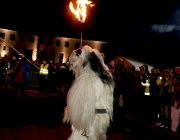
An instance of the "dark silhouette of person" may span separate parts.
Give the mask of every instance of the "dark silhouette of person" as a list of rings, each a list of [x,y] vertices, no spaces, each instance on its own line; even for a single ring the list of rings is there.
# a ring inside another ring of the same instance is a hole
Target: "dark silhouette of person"
[[[19,88],[21,91],[21,97],[24,98],[26,97],[25,88],[27,83],[28,84],[30,81],[30,75],[31,69],[30,64],[27,63],[27,60],[24,56],[20,61],[20,63],[18,65],[16,70],[15,71],[15,82],[13,91],[13,95],[14,97],[18,97]]]

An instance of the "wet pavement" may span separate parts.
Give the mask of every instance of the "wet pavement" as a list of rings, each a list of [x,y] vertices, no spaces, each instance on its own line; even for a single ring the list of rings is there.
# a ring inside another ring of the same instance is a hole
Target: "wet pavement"
[[[3,92],[0,97],[0,140],[67,140],[67,139],[71,133],[70,125],[66,124],[62,124],[63,109],[66,103],[66,94],[49,94],[51,95],[38,94],[38,92],[33,90],[27,90],[27,98],[25,99],[18,98],[14,100],[11,95],[13,89],[9,88],[6,88],[0,91]],[[174,133],[169,130],[163,130],[159,128],[153,124],[149,123],[146,121],[138,120],[128,115],[125,120],[117,119],[112,125],[107,134],[107,140],[163,140],[169,140],[180,139],[180,133]]]

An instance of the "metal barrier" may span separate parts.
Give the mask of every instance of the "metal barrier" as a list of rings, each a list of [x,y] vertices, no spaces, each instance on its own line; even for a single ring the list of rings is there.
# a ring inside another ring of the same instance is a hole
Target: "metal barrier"
[[[38,83],[39,79],[39,72],[37,72],[31,71],[30,76],[30,83],[26,85],[28,86],[33,87],[39,87]]]
[[[31,71],[30,74],[30,80],[29,84],[26,85],[29,87],[39,87],[38,83],[39,79],[39,72]],[[11,71],[9,68],[6,73],[6,85],[11,86],[14,84],[14,80],[13,82],[14,78],[13,80],[11,76],[10,77]]]

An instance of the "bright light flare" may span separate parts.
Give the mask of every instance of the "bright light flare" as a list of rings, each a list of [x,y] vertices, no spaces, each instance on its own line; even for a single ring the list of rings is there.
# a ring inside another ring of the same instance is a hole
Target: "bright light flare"
[[[80,22],[84,23],[86,18],[87,6],[93,7],[94,5],[91,1],[87,0],[77,0],[76,5],[77,3],[77,8],[75,9],[72,2],[71,1],[69,7],[72,12],[73,12]]]

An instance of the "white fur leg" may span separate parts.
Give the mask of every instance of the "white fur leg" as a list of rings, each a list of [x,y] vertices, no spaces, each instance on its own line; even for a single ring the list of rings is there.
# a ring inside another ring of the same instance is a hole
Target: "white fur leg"
[[[99,114],[97,115],[96,116],[95,121],[93,123],[92,127],[91,127],[88,140],[106,140],[106,136],[107,138],[106,134],[107,128],[109,125],[109,118],[108,114]]]
[[[72,131],[71,136],[67,139],[70,140],[88,140],[86,137],[81,135],[83,133],[81,132],[80,132],[74,129],[73,125],[72,127]]]

